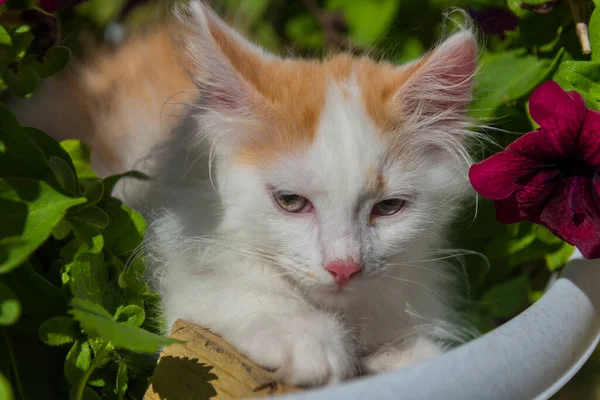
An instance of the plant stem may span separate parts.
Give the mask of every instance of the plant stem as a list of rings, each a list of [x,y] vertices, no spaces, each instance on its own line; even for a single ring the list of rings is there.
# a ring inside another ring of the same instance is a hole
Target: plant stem
[[[98,365],[99,361],[104,357],[104,353],[107,346],[109,342],[105,342],[100,348],[97,352],[95,357],[90,366],[87,370],[84,375],[79,382],[76,393],[75,400],[83,400],[83,393],[85,389],[87,382]]]
[[[570,0],[568,1],[573,19],[576,25],[576,33],[580,43],[582,54],[586,55],[591,53],[591,49],[588,31],[587,23],[587,19],[585,7],[585,3],[580,0]]]

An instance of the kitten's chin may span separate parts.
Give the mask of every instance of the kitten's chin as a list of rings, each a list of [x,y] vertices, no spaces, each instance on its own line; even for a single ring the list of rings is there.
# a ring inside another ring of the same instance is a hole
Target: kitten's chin
[[[301,287],[303,291],[310,301],[314,304],[330,308],[343,309],[351,302],[351,300],[356,294],[352,284],[344,287],[340,287],[337,285],[321,285],[317,286],[313,285]]]

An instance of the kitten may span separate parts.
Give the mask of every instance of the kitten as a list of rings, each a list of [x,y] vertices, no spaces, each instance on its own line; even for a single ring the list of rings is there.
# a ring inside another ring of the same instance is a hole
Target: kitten
[[[147,157],[154,178],[145,189],[123,187],[124,198],[144,211],[151,222],[146,240],[149,281],[160,292],[169,326],[180,317],[214,331],[261,366],[275,369],[290,384],[313,385],[336,382],[363,372],[376,372],[407,366],[439,354],[454,337],[455,314],[452,309],[448,266],[437,259],[443,242],[444,226],[451,220],[467,185],[469,123],[466,113],[476,66],[477,44],[471,31],[457,32],[420,60],[401,66],[341,53],[321,61],[277,57],[246,41],[199,1],[190,3],[186,17],[188,24],[177,39],[192,79],[181,87],[198,86],[199,96],[162,144]],[[127,119],[123,111],[137,107],[119,94],[110,112],[90,117],[105,121]],[[165,70],[162,79],[169,81],[171,71]]]

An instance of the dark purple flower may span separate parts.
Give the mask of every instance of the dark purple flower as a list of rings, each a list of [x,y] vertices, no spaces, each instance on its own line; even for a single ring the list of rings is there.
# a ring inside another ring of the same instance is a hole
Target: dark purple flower
[[[57,11],[67,8],[71,8],[80,3],[81,3],[87,0],[37,0],[40,7],[47,12],[51,13]]]
[[[503,151],[471,167],[469,174],[471,183],[479,194],[495,201],[497,219],[503,223],[514,223],[527,220],[546,226],[556,235],[579,249],[586,258],[600,258],[600,113],[586,108],[583,98],[576,92],[564,92],[556,82],[546,82],[538,87],[529,98],[530,115],[541,127],[537,130],[527,133],[513,142]]]
[[[473,20],[480,28],[485,35],[498,35],[502,40],[506,36],[505,32],[516,29],[518,25],[518,19],[516,15],[505,9],[497,7],[492,7],[481,10],[477,10],[469,7],[469,14]]]

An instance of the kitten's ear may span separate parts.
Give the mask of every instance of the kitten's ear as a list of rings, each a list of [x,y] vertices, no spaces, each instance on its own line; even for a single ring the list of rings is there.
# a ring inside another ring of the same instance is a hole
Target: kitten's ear
[[[419,120],[421,124],[448,124],[463,121],[469,102],[472,98],[472,91],[473,81],[476,69],[478,49],[476,39],[471,31],[461,31],[448,38],[429,54],[404,68],[409,69],[411,75],[399,89],[396,94],[396,100],[401,109],[404,118]]]
[[[184,56],[186,66],[191,73],[195,81],[200,88],[202,105],[211,110],[221,113],[234,113],[238,115],[247,111],[250,105],[260,96],[254,85],[267,61],[277,58],[265,52],[257,46],[249,42],[231,28],[201,1],[192,0],[184,11],[186,15],[181,18],[185,23],[185,27],[181,42],[180,50],[185,52]]]

